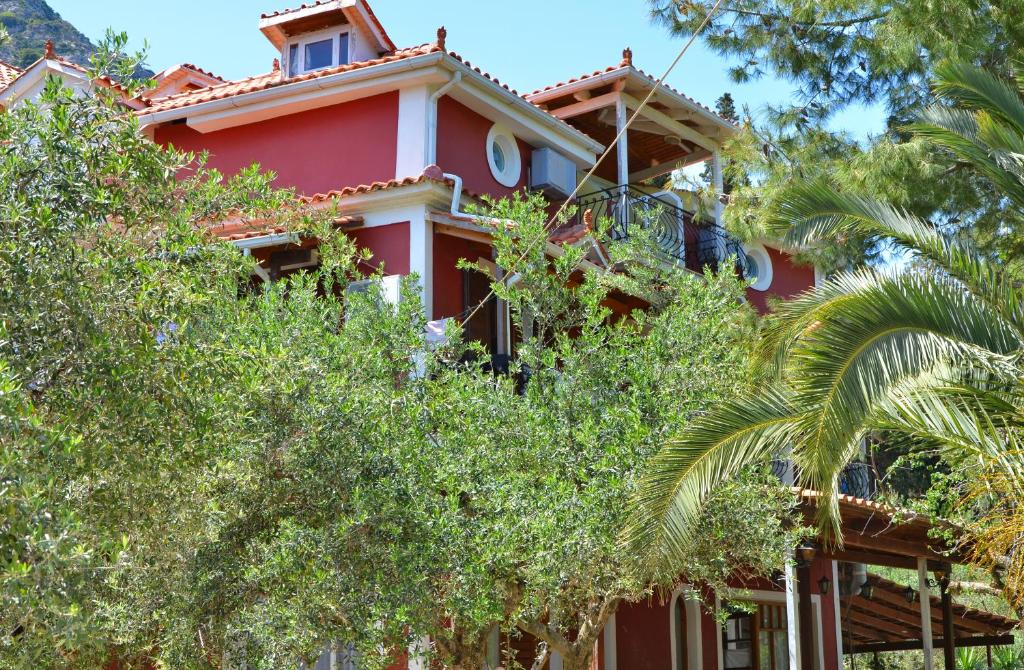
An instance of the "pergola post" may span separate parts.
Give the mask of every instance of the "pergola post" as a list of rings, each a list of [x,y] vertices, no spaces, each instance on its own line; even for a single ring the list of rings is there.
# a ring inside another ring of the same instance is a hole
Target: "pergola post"
[[[953,623],[952,600],[948,589],[950,569],[947,568],[940,580],[940,586],[942,613],[943,642],[944,662],[946,668],[956,668],[955,648],[956,644],[955,639],[955,632]]]
[[[616,119],[616,133],[619,138],[616,149],[617,153],[618,177],[618,182],[619,186],[624,188],[628,186],[629,180],[628,137],[628,130],[626,130],[627,118],[627,108],[624,100],[621,94],[616,97],[615,107]]]
[[[786,611],[789,670],[801,670],[800,657],[801,646],[800,641],[800,632],[798,608],[798,588],[796,570],[793,550],[788,550],[786,563],[784,567],[785,583],[785,595]]]
[[[801,670],[814,670],[813,623],[813,617],[811,595],[811,571],[809,561],[801,560],[797,569],[799,630],[800,666]]]
[[[724,193],[724,180],[721,160],[720,151],[716,150],[712,154],[711,161],[713,185],[715,195],[714,208],[714,213],[715,223],[720,226],[723,224],[723,206],[721,199]]]
[[[933,638],[931,622],[930,597],[927,558],[918,558],[919,595],[924,663],[924,670],[933,670]]]

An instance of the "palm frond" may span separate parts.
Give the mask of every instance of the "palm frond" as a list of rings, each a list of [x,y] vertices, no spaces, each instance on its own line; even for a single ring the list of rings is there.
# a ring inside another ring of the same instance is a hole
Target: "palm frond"
[[[1012,85],[988,71],[967,62],[957,61],[944,61],[936,65],[934,72],[934,91],[959,106],[982,110],[1014,127],[1017,133],[1024,135],[1024,104],[1019,93]]]
[[[780,452],[794,437],[793,429],[799,421],[790,402],[790,395],[783,387],[771,386],[754,396],[741,398],[721,404],[693,422],[681,436],[668,442],[657,456],[652,459],[633,499],[631,517],[624,534],[624,540],[649,562],[660,564],[672,564],[684,559],[684,548],[704,503],[717,484],[738,474],[743,468]]]

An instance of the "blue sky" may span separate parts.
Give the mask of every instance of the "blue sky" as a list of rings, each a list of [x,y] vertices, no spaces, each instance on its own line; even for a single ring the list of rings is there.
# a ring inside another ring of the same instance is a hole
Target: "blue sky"
[[[438,26],[448,27],[448,47],[523,93],[619,62],[624,46],[634,50],[634,64],[655,76],[660,76],[684,43],[650,21],[645,0],[519,0],[513,3],[484,0],[370,0],[376,14],[398,46],[414,45],[433,40]],[[127,32],[137,47],[149,40],[151,68],[158,71],[179,62],[191,62],[228,79],[267,72],[277,52],[256,28],[260,13],[296,6],[304,0],[176,0],[172,2],[141,2],[134,0],[49,0],[50,6],[96,42],[108,26]],[[711,107],[722,91],[731,91],[739,106],[748,105],[757,116],[768,102],[786,101],[793,87],[786,82],[768,78],[741,85],[730,82],[727,72],[729,63],[696,42],[669,78],[668,83]],[[838,116],[833,125],[861,136],[882,129],[882,113],[876,109],[857,108]]]

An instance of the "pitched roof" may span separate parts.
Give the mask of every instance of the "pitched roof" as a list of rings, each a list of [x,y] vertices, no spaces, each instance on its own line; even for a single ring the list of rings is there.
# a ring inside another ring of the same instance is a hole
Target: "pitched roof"
[[[303,4],[298,7],[270,12],[262,13],[260,18],[263,19],[275,18],[281,16],[302,11],[308,9],[312,9],[334,1],[335,0],[316,0],[313,2]],[[368,3],[363,2],[362,6],[365,10],[368,17],[373,22],[374,26],[380,33],[388,47],[392,50],[397,50],[395,45]]]
[[[532,102],[549,98],[551,93],[558,89],[612,73],[618,73],[625,77],[632,73],[647,79],[652,86],[657,84],[658,78],[651,75],[627,62],[623,61],[622,63],[575,77],[568,80],[547,86],[524,95],[526,99]],[[733,123],[721,117],[714,110],[667,84],[662,82],[661,86],[709,114],[727,126],[734,127]]]
[[[7,87],[9,85],[22,74],[23,70],[1,60],[0,61],[0,90]]]
[[[157,100],[147,100],[146,113],[160,112],[269,89],[291,83],[309,80],[420,56],[440,51],[436,44],[429,44],[403,49],[381,57],[323,69],[287,78],[278,69],[267,73],[177,94]]]

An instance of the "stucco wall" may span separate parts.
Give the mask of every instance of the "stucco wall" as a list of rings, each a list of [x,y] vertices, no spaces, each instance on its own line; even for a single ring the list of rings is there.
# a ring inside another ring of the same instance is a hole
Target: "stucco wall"
[[[438,101],[437,163],[445,172],[457,174],[463,178],[465,188],[471,191],[496,197],[502,197],[525,187],[527,172],[531,157],[531,147],[522,141],[518,141],[521,158],[521,172],[519,181],[513,188],[505,187],[495,180],[490,170],[487,157],[487,136],[494,123],[446,95]]]
[[[772,298],[789,299],[814,286],[815,278],[814,267],[795,264],[791,255],[773,248],[766,246],[766,250],[772,263],[773,275],[771,284],[766,291],[758,291],[748,288],[746,292],[749,301],[760,313],[765,314],[769,309],[769,303]]]
[[[277,172],[276,187],[294,187],[299,193],[310,194],[377,181],[386,181],[394,177],[397,147],[398,93],[392,92],[340,104],[292,114],[242,126],[202,134],[181,123],[156,129],[155,140],[162,144],[171,144],[183,150],[198,152],[210,151],[209,165],[231,176],[256,161],[263,169]]]

